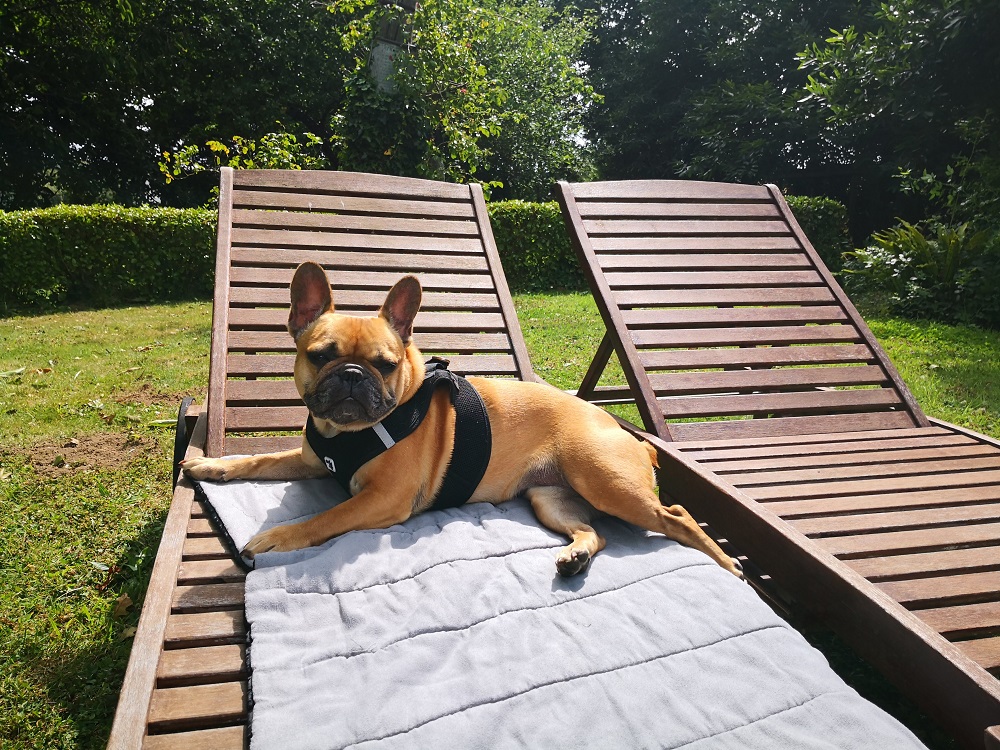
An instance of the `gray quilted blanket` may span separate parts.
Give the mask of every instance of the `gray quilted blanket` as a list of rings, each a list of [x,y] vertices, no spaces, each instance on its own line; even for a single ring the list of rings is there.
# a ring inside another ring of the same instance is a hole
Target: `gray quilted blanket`
[[[906,729],[848,687],[817,652],[743,584],[700,553],[610,518],[598,523],[609,544],[584,575],[565,580],[555,575],[554,556],[564,541],[539,526],[525,500],[496,505],[480,504],[422,515],[387,530],[352,532],[317,549],[259,556],[247,579],[246,608],[252,639],[252,748],[659,748],[874,749],[923,747]],[[329,505],[338,494],[333,482],[204,484],[203,489],[238,548],[259,528],[302,517]]]

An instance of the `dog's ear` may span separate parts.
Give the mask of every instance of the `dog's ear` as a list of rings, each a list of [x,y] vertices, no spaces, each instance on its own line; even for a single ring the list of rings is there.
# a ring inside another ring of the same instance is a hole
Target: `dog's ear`
[[[389,292],[380,310],[380,314],[399,335],[405,345],[409,344],[412,336],[413,321],[419,309],[422,297],[421,285],[415,276],[405,276],[398,281]]]
[[[330,284],[322,267],[314,262],[304,262],[296,270],[290,287],[291,303],[288,321],[288,330],[296,340],[307,327],[325,313],[334,309]]]

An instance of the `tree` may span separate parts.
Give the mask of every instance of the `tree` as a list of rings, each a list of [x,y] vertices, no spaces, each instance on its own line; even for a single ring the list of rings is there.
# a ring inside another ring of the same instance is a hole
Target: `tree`
[[[386,90],[369,75],[370,46],[385,10],[373,3],[341,0],[332,7],[358,14],[345,41],[355,50],[356,66],[348,81],[346,106],[335,117],[336,159],[345,168],[456,180],[481,179],[507,197],[538,198],[547,194],[554,179],[584,177],[591,169],[583,136],[583,115],[597,98],[576,62],[588,34],[588,22],[570,12],[557,12],[540,0],[428,0],[413,13],[408,46],[399,56],[391,90]]]
[[[901,0],[896,3],[879,5],[874,12],[875,27],[865,32],[850,26],[799,54],[802,66],[808,73],[809,102],[821,108],[859,172],[872,181],[894,182],[906,192],[924,199],[909,206],[921,219],[927,210],[943,212],[950,221],[976,221],[1000,226],[1000,96],[1000,49],[995,42],[1000,32],[1000,6],[992,0]]]
[[[206,183],[178,183],[165,190],[156,162],[163,150],[234,134],[255,138],[274,129],[276,120],[291,129],[329,135],[329,113],[338,107],[343,94],[341,73],[349,56],[329,40],[340,19],[309,0],[121,0],[115,3],[18,0],[0,5],[0,208],[26,207],[54,201],[138,203],[157,200],[184,204],[201,203],[207,191]]]

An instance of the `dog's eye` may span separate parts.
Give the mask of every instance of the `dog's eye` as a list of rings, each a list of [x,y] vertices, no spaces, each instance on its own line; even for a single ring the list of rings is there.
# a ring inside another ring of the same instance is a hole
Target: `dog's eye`
[[[307,352],[307,357],[314,366],[321,368],[330,362],[334,358],[335,354],[328,349],[312,351]]]
[[[384,376],[391,374],[395,370],[399,363],[384,358],[380,358],[373,361],[372,363],[379,372]]]

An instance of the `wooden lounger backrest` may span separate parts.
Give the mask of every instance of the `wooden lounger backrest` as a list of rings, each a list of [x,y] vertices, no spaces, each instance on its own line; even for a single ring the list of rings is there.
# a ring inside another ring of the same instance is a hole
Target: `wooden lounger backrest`
[[[456,373],[534,378],[492,235],[481,187],[398,177],[338,172],[283,170],[232,171],[222,170],[208,408],[208,455],[225,455],[297,448],[306,411],[291,379],[295,344],[286,329],[290,281],[297,265],[310,259],[327,269],[338,313],[374,315],[392,284],[408,272],[417,275],[424,288],[423,306],[415,324],[415,341],[424,353],[448,356]]]
[[[911,427],[928,423],[889,360],[805,236],[777,188],[691,181],[620,181],[559,185],[559,197],[572,237],[647,429],[669,440],[695,440]]]

